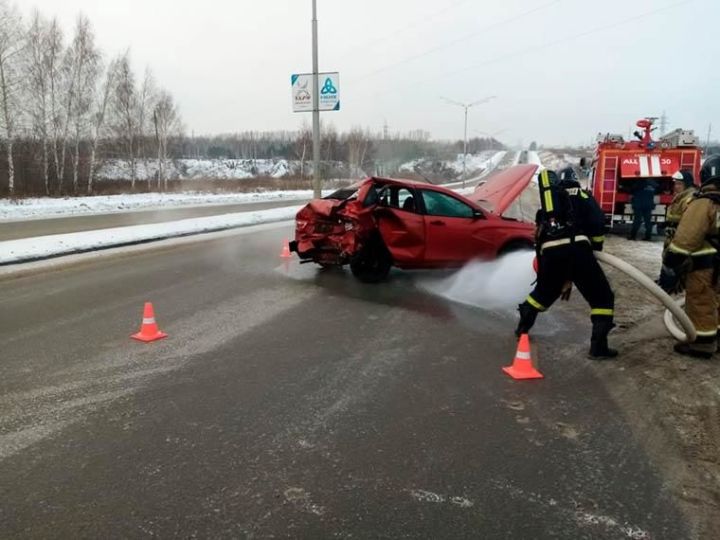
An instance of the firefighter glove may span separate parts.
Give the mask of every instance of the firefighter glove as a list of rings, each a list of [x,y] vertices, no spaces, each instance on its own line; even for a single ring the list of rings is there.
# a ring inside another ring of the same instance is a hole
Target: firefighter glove
[[[571,281],[567,281],[563,286],[561,293],[561,300],[565,301],[569,301],[572,291],[572,283]]]
[[[656,283],[665,291],[670,294],[675,294],[680,292],[684,289],[681,277],[681,274],[674,269],[664,264],[663,264],[659,278]]]

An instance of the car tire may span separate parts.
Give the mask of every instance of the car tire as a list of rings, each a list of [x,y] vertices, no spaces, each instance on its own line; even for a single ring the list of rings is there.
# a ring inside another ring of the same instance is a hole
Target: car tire
[[[377,283],[385,280],[392,266],[392,260],[389,253],[381,241],[377,240],[371,242],[350,261],[350,267],[353,274],[358,280],[364,283]]]

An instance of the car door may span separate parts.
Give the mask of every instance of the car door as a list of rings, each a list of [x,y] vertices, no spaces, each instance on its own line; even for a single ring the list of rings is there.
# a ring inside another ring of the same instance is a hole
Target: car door
[[[423,217],[418,211],[417,193],[412,188],[400,185],[390,184],[383,187],[378,193],[378,203],[375,212],[381,236],[396,265],[408,267],[420,265],[424,259],[425,245],[425,225]]]
[[[458,198],[442,192],[430,190],[420,190],[425,212],[426,238],[425,259],[428,264],[440,266],[456,266],[474,258],[491,257],[494,253],[493,244],[485,233],[487,226],[487,220],[482,213]]]

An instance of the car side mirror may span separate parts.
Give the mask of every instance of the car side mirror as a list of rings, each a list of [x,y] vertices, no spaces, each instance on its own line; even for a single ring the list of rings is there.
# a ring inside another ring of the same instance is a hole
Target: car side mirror
[[[473,219],[484,219],[485,217],[483,213],[481,211],[477,210],[473,210]]]

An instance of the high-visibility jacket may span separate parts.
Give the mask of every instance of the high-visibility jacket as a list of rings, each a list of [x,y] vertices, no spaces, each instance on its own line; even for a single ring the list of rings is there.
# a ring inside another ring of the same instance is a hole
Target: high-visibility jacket
[[[695,186],[691,186],[680,193],[676,194],[667,209],[665,224],[665,234],[664,249],[668,249],[667,248],[674,237],[681,219],[688,206],[694,199],[697,189]]]
[[[547,249],[576,242],[586,242],[591,244],[594,250],[601,250],[603,246],[605,230],[605,217],[597,202],[589,192],[582,189],[579,183],[575,181],[564,181],[556,183],[552,183],[549,178],[546,169],[539,175],[539,184],[541,207],[536,217],[537,231],[537,243],[540,253]]]
[[[720,243],[720,189],[712,184],[703,187],[694,199],[688,205],[681,219],[676,232],[667,249],[664,259],[665,264],[671,267],[678,267],[689,257],[692,261],[692,270],[699,270],[713,267]]]

